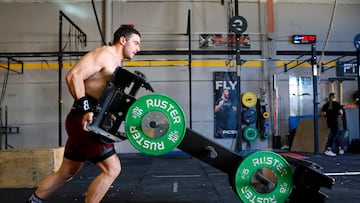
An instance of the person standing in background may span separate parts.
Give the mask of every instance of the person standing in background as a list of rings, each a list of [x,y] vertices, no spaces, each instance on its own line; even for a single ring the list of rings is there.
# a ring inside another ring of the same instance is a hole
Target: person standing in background
[[[339,102],[335,101],[335,93],[330,93],[328,97],[328,102],[325,103],[322,108],[322,115],[327,118],[327,125],[329,129],[329,133],[327,139],[325,147],[325,151],[324,154],[328,156],[337,156],[335,155],[337,154],[332,151],[333,144],[334,146],[335,143],[338,148],[338,152],[340,155],[344,154],[344,151],[338,138],[339,136],[339,126],[338,117],[342,115],[343,115],[343,109]]]

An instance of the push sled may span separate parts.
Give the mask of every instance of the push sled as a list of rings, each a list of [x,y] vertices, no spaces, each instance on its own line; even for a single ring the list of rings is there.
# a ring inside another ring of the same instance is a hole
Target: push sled
[[[283,155],[270,151],[255,150],[238,153],[232,151],[200,134],[200,133],[186,127],[186,122],[183,110],[174,100],[167,96],[155,93],[145,75],[138,71],[131,72],[120,67],[114,72],[114,79],[106,85],[105,89],[95,108],[93,122],[87,126],[89,130],[97,134],[105,142],[116,142],[127,140],[139,151],[151,155],[160,155],[165,154],[177,148],[202,161],[222,171],[228,175],[230,185],[241,201],[245,203],[256,202],[275,202],[279,203],[288,202],[294,203],[313,202],[321,203],[326,201],[327,195],[321,192],[320,188],[324,187],[330,189],[335,182],[334,178],[328,176],[321,172],[321,167],[315,163]],[[141,88],[151,93],[135,98]],[[119,128],[124,127],[123,133]]]

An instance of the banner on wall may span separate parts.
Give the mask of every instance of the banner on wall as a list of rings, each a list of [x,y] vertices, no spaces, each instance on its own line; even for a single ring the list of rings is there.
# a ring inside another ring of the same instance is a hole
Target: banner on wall
[[[223,48],[234,47],[236,43],[236,35],[234,34],[200,34],[199,37],[199,48]],[[246,49],[250,49],[250,37],[248,34],[244,34],[240,36],[240,48]]]
[[[237,99],[238,97],[236,89],[237,89],[237,79],[236,72],[213,72],[214,96],[214,138],[237,138],[237,118],[238,120],[237,111]]]

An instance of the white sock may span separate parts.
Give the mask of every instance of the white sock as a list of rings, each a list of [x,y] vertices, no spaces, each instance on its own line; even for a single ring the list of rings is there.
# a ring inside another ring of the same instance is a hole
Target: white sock
[[[28,203],[42,203],[43,201],[43,200],[36,196],[34,192],[31,197],[28,199]]]

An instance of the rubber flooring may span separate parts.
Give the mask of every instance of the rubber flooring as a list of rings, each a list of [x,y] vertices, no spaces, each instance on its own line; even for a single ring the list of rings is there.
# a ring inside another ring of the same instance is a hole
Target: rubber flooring
[[[112,185],[102,202],[105,203],[155,203],[170,202],[174,203],[178,202],[189,203],[201,202],[214,203],[242,203],[230,186],[227,174],[197,159],[185,154],[164,156],[148,156],[140,154],[119,154],[122,165],[122,172]],[[346,172],[360,172],[360,154],[347,154],[335,157],[328,157],[323,155],[299,154],[307,159],[320,165],[324,174],[332,174],[336,181],[331,190],[322,187],[321,191],[329,196],[327,203],[354,203],[359,201],[360,191],[360,175],[346,174]],[[94,179],[98,172],[97,168],[88,162],[83,169],[70,181],[55,194],[45,202],[54,203],[61,203],[84,202],[87,186]],[[17,203],[25,202],[28,197],[33,193],[34,189],[0,189],[0,202],[5,203]]]

